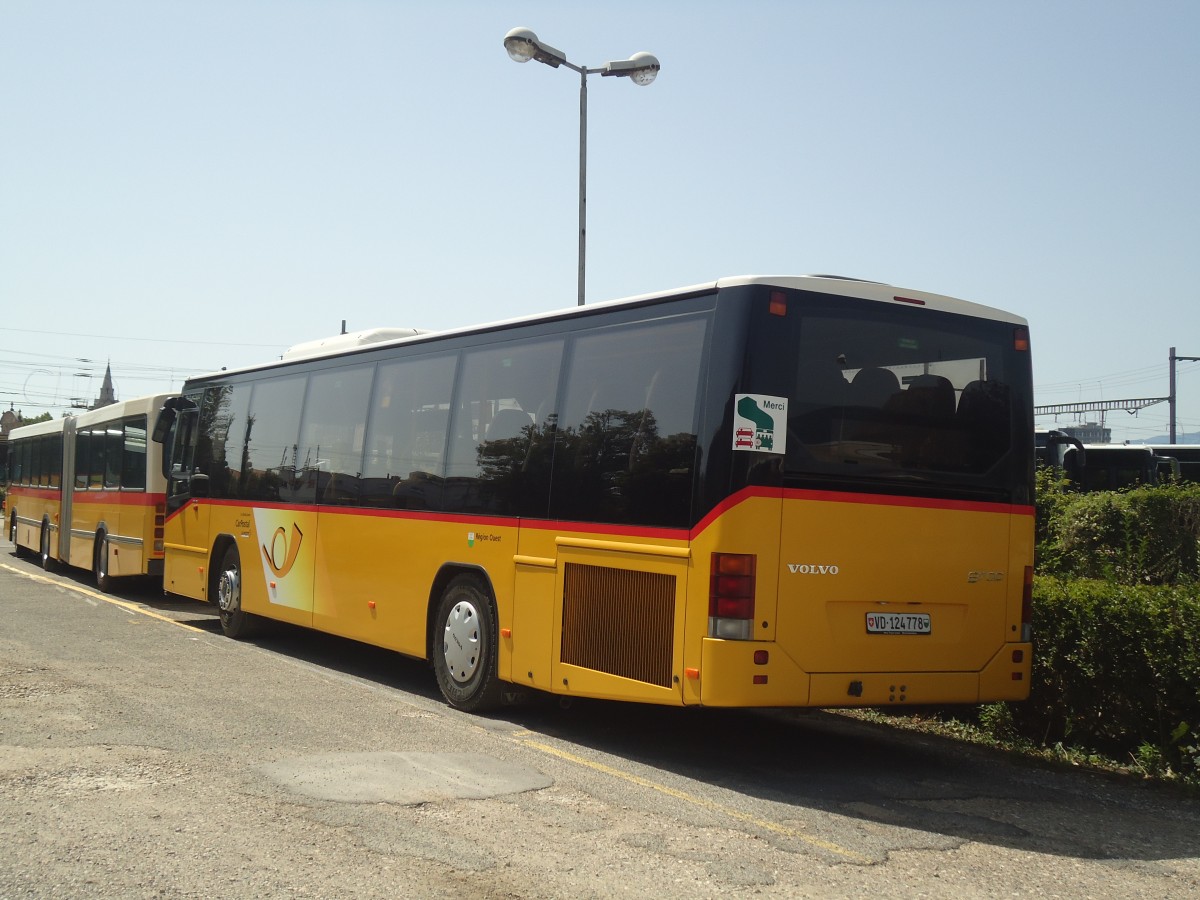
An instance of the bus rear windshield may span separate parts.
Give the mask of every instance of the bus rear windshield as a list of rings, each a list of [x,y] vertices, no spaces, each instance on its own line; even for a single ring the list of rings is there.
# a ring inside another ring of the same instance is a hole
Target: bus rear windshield
[[[920,308],[910,308],[830,295],[804,294],[801,301],[789,304],[787,316],[756,315],[759,346],[779,355],[762,367],[783,382],[775,389],[788,398],[788,432],[783,470],[787,481],[806,480],[830,486],[840,481],[849,490],[871,490],[886,484],[885,491],[950,496],[979,496],[1027,503],[1024,485],[1031,467],[1024,458],[1032,453],[1027,395],[1030,391],[1029,353],[1014,350],[1014,324]]]

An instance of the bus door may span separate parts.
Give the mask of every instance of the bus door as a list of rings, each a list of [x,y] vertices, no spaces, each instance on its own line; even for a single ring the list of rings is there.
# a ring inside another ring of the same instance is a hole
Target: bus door
[[[198,394],[196,398],[175,398],[160,414],[153,440],[163,443],[163,467],[167,480],[167,515],[164,533],[165,548],[164,575],[164,590],[197,599],[206,599],[209,546],[209,505],[193,501],[207,496],[207,476],[196,471],[196,451],[199,429]]]

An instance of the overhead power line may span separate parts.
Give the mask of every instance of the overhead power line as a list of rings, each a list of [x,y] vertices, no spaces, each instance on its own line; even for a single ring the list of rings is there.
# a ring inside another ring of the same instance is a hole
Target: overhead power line
[[[280,349],[281,344],[253,343],[240,343],[225,341],[204,341],[177,339],[172,339],[157,337],[137,337],[126,335],[103,335],[91,333],[74,333],[58,331],[23,329],[0,326],[0,331],[6,331],[29,334],[50,335],[60,337],[76,337],[92,339],[119,340],[158,343],[220,346],[271,348]]]

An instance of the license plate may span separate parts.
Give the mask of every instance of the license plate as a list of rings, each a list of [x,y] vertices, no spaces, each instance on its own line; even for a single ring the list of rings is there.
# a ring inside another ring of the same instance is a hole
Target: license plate
[[[929,614],[895,613],[866,613],[866,629],[868,633],[879,634],[931,634],[931,620]]]

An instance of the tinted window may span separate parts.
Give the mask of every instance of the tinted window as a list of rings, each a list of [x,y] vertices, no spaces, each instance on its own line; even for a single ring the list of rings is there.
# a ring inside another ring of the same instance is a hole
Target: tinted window
[[[440,509],[447,429],[456,361],[456,355],[444,355],[387,362],[379,365],[371,400],[358,502],[364,505],[422,509]]]
[[[57,434],[50,437],[47,444],[49,456],[47,466],[49,478],[48,483],[50,487],[62,489],[62,473],[63,439],[62,434]]]
[[[87,431],[79,431],[76,435],[75,462],[75,489],[87,489],[89,481],[89,473],[91,462],[91,433]]]
[[[33,442],[33,463],[32,467],[33,473],[32,483],[38,486],[47,486],[48,480],[47,461],[48,463],[47,438],[36,438]]]
[[[102,488],[104,483],[108,447],[104,428],[90,430],[90,438],[88,442],[89,453],[88,474],[88,487],[93,489]]]
[[[144,489],[146,485],[147,447],[147,417],[140,417],[124,423],[121,485],[123,489]]]
[[[184,395],[188,402],[179,411],[173,427],[170,455],[170,469],[171,475],[167,487],[169,500],[175,505],[182,503],[190,496],[191,484],[187,477],[192,473],[197,454],[197,424],[199,420],[199,406],[202,394],[194,391]]]
[[[248,411],[251,388],[250,384],[226,384],[219,387],[209,387],[204,392],[199,406],[200,427],[195,454],[195,468],[209,477],[208,496],[215,498],[240,498],[241,471],[246,463],[244,450],[248,433]]]
[[[23,485],[29,485],[30,471],[31,441],[22,441],[11,450],[10,457],[10,476],[14,482]]]
[[[105,446],[105,465],[103,479],[103,487],[111,489],[116,489],[120,487],[124,450],[124,433],[120,424],[113,424],[104,429],[97,429],[95,434],[102,434]]]
[[[725,420],[708,461],[730,459],[732,476],[724,493],[746,483],[781,483],[795,487],[1028,503],[1032,460],[1029,353],[1017,348],[1019,326],[908,304],[880,302],[831,294],[775,291],[787,302],[782,315],[771,312],[767,289],[756,289],[756,294],[725,306],[747,317],[749,333],[735,383],[714,389],[714,396],[727,405]],[[736,393],[757,395],[787,403],[787,429],[783,429],[750,398],[741,398],[738,412],[742,423],[759,411],[770,446],[729,449],[747,425],[734,432],[732,401]],[[707,502],[716,502],[721,495],[714,480]],[[752,412],[741,412],[748,401]]]
[[[512,343],[464,352],[453,418],[443,506],[446,510],[487,512],[512,515],[546,516],[549,491],[554,401],[562,355],[562,339]]]
[[[310,379],[299,443],[300,457],[303,461],[300,477],[307,491],[310,486],[318,503],[351,504],[358,501],[367,410],[374,369],[372,365],[315,372]]]
[[[707,318],[687,315],[631,326],[617,326],[579,337],[573,342],[557,435],[551,505],[552,517],[605,522],[684,526],[688,521],[696,451],[696,417],[700,372]]]
[[[299,458],[298,432],[307,378],[303,375],[290,375],[254,383],[246,429],[247,439],[239,492],[240,498],[254,500],[281,500],[287,502],[304,501],[306,492],[312,494],[301,477],[307,460]]]

